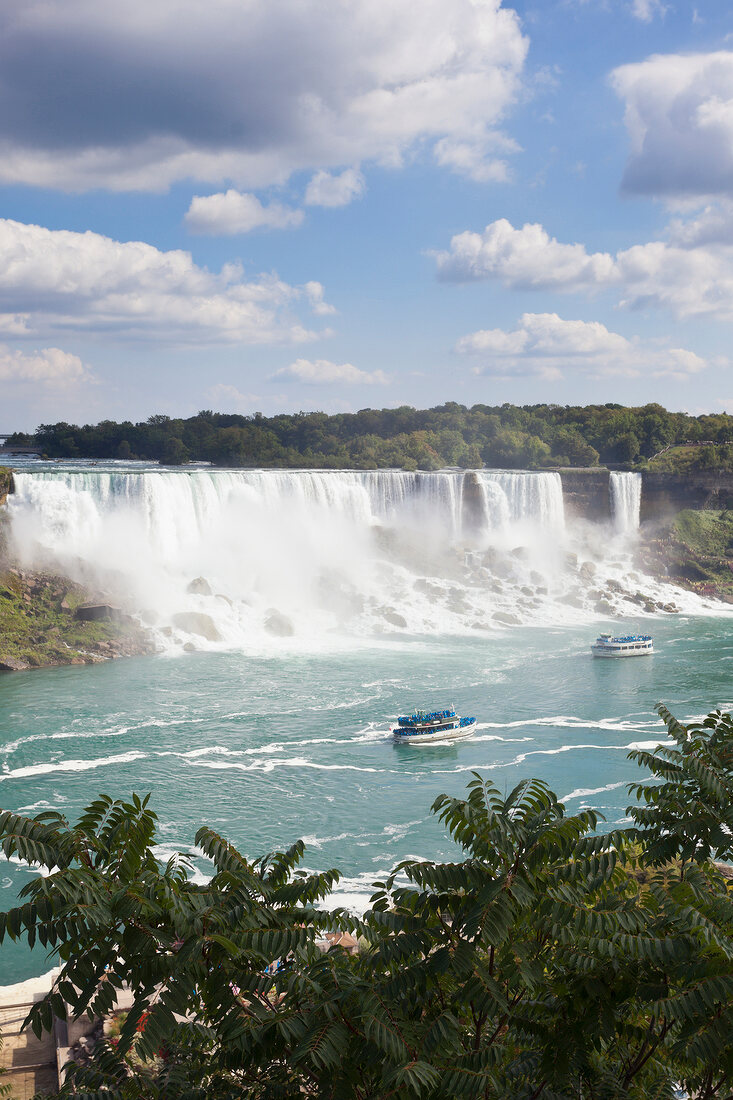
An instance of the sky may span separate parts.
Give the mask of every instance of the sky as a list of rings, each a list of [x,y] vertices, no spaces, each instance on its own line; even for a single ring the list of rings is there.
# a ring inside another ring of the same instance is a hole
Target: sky
[[[118,6],[93,0],[4,0],[0,8],[0,431],[33,430],[39,423],[183,417],[204,409],[245,414],[459,403],[659,404],[697,414],[733,410],[733,0],[341,0],[129,0]]]

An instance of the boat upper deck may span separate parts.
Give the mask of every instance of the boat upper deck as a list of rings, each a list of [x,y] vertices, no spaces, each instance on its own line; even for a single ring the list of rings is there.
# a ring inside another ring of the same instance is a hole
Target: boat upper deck
[[[406,727],[411,727],[427,725],[441,722],[447,720],[454,719],[457,717],[455,708],[450,708],[446,710],[430,712],[424,711],[417,711],[411,715],[398,717],[398,725]]]

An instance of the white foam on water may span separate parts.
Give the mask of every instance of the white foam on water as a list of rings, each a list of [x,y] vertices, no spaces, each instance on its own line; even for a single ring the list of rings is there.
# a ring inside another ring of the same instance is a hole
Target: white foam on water
[[[563,803],[574,799],[587,797],[617,789],[628,785],[629,780],[625,780],[596,788],[582,788],[576,789],[561,797],[559,801]]]
[[[0,863],[8,863],[16,865],[23,871],[32,874],[38,875],[45,877],[52,873],[53,868],[46,865],[31,861],[26,860],[14,855],[7,856],[0,851]]]
[[[278,768],[309,768],[324,771],[347,771],[367,773],[388,773],[392,769],[384,769],[345,764],[327,764],[319,763],[300,757],[295,757],[290,759],[257,761],[251,764],[245,764],[229,761],[211,761],[198,758],[189,762],[191,766],[204,767],[215,770],[228,770],[233,769],[246,772],[271,772]]]
[[[475,763],[468,765],[459,765],[449,769],[433,769],[431,774],[436,775],[442,774],[446,775],[477,771],[496,770],[510,768],[523,764],[532,756],[553,756],[578,751],[627,751],[627,746],[619,745],[571,744],[551,749],[538,749],[520,753],[510,760]]]
[[[507,729],[520,728],[526,726],[534,726],[556,728],[606,730],[610,732],[631,732],[658,724],[654,721],[648,722],[614,718],[593,720],[580,717],[560,715],[562,716],[546,716],[503,723],[482,723],[480,728]]]
[[[530,737],[510,738],[505,738],[498,736],[472,736],[469,743],[473,744],[485,742],[500,742],[510,744],[517,743],[530,742],[535,739]]]
[[[128,726],[117,730],[109,731],[81,732],[64,732],[44,734],[36,734],[19,738],[0,747],[0,752],[10,755],[16,752],[21,746],[35,742],[44,742],[61,740],[100,739],[122,736],[128,732]]]
[[[128,763],[147,758],[147,754],[139,751],[130,751],[120,755],[87,760],[66,760],[36,764],[0,771],[0,782],[10,779],[61,772],[82,772],[108,766]]]
[[[187,874],[190,881],[198,885],[206,885],[214,875],[214,866],[205,853],[194,845],[186,846],[185,844],[179,845],[174,844],[158,843],[151,848],[155,857],[161,864],[167,864],[170,859],[181,855],[188,864]],[[197,865],[197,861],[202,862],[210,868],[209,874],[201,867]]]

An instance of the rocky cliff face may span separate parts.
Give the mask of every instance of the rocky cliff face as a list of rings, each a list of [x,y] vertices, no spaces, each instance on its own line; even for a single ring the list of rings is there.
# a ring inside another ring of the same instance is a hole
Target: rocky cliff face
[[[561,469],[559,472],[562,484],[564,506],[567,515],[571,518],[580,518],[595,522],[608,522],[611,517],[610,472],[604,468],[580,468],[578,469]]]
[[[682,510],[706,510],[721,511],[733,508],[733,473],[721,471],[693,471],[685,474],[645,471],[642,476],[641,521],[667,521]]]
[[[677,513],[690,510],[718,511],[733,510],[733,473],[722,471],[695,471],[683,474],[649,471],[642,471],[641,520],[643,525],[650,522],[670,522]],[[565,508],[568,516],[599,522],[606,522],[613,516],[610,486],[610,472],[606,469],[560,469]]]
[[[0,466],[0,507],[6,503],[7,495],[13,492],[13,481],[12,470],[7,467]]]
[[[483,492],[475,471],[466,471],[463,483],[463,496],[462,501],[464,526],[467,531],[479,531],[483,522],[484,513]]]

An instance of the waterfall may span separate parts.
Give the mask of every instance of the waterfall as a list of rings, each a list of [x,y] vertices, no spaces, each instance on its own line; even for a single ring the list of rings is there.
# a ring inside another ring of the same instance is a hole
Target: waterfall
[[[630,472],[614,472],[610,472],[610,485],[613,519],[615,530],[621,534],[626,534],[636,531],[639,526],[642,483],[642,477],[640,473]]]
[[[250,518],[260,512],[278,524],[308,523],[308,512],[323,521],[323,512],[358,528],[376,523],[430,525],[432,536],[451,543],[463,537],[463,486],[466,475],[461,471],[414,472],[394,471],[231,471],[198,469],[194,471],[64,469],[15,473],[16,489],[10,508],[16,520],[29,519],[40,542],[50,550],[80,554],[97,540],[106,522],[122,516],[144,529],[153,548],[171,559],[226,521],[232,528],[242,523],[242,536],[251,531]],[[478,475],[483,492],[485,529],[489,532],[523,520],[553,528],[564,526],[561,481],[556,473],[481,471]]]
[[[162,645],[208,644],[192,634],[193,613],[207,618],[209,641],[263,651],[289,637],[327,644],[332,633],[371,636],[403,630],[412,633],[462,633],[525,622],[570,622],[597,609],[598,589],[586,581],[594,567],[579,575],[579,553],[597,560],[606,552],[603,539],[575,545],[573,527],[566,528],[560,476],[556,473],[493,470],[369,471],[170,469],[109,462],[92,468],[82,464],[18,470],[8,507],[13,545],[22,564],[57,569],[140,615],[159,632]],[[613,473],[611,479],[617,528],[626,532],[638,524],[639,476]],[[617,588],[602,598],[615,600]]]
[[[561,480],[558,472],[540,473],[495,470],[483,470],[478,474],[490,501],[492,494],[503,497],[507,505],[506,520],[502,512],[502,522],[515,522],[528,520],[544,528],[560,530],[564,527],[564,511]],[[487,510],[487,522],[489,529],[493,528],[495,513],[491,504]]]

